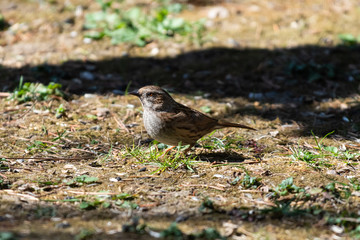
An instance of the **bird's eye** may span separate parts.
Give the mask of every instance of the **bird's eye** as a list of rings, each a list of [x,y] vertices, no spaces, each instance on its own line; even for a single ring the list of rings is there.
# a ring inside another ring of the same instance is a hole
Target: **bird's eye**
[[[151,97],[155,95],[152,93],[148,93],[148,97]]]

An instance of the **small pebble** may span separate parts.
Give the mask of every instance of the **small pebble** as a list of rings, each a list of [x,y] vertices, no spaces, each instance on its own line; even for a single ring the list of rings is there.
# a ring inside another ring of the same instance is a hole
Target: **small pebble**
[[[122,180],[122,178],[120,177],[116,177],[114,178],[110,178],[109,181],[114,182],[118,182]]]
[[[98,95],[94,94],[86,93],[84,94],[84,98],[88,99],[93,98],[94,98]]]
[[[62,167],[65,169],[72,169],[76,170],[76,167],[72,164],[67,164]]]
[[[269,133],[272,137],[276,137],[278,135],[279,131],[276,130],[274,131],[269,132]]]
[[[83,7],[80,5],[78,5],[75,10],[75,16],[78,17],[82,16],[83,14]]]
[[[94,130],[99,131],[103,128],[99,125],[94,125],[96,126],[90,127],[90,130]]]
[[[110,114],[110,110],[107,108],[97,108],[96,111],[97,113],[95,114],[99,117],[104,117]]]
[[[182,222],[186,221],[189,217],[190,216],[181,215],[179,216],[175,219],[175,222]]]
[[[144,172],[148,169],[146,167],[142,167],[144,168],[139,169],[139,172]]]
[[[71,226],[67,221],[63,221],[63,222],[56,224],[56,228],[61,228],[59,229],[68,228]]]
[[[160,51],[159,48],[155,47],[156,48],[152,48],[150,54],[151,56],[155,56],[159,54]]]
[[[344,229],[343,228],[336,225],[332,225],[334,226],[331,226],[331,229],[334,233],[339,234],[343,233]]]
[[[71,31],[70,33],[70,37],[74,38],[77,37],[78,34],[77,31]]]
[[[86,80],[93,81],[95,78],[94,74],[88,71],[85,71],[80,73],[80,78]]]
[[[225,178],[224,175],[218,174],[213,175],[214,178]]]
[[[84,38],[83,41],[84,44],[90,44],[92,41],[92,39],[90,38]]]
[[[325,173],[327,174],[332,175],[338,175],[338,173],[334,170],[329,170]]]

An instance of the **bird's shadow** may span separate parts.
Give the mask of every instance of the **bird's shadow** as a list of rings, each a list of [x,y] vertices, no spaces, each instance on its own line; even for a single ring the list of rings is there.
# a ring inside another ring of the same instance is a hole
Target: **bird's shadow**
[[[198,159],[201,161],[206,161],[212,163],[240,163],[245,161],[246,160],[250,159],[250,158],[238,153],[230,151],[225,151],[227,152],[211,152],[201,153],[197,155]]]

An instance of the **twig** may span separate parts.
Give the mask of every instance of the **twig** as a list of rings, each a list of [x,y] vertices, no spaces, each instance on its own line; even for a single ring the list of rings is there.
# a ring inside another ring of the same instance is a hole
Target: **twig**
[[[130,133],[130,131],[121,120],[116,117],[115,114],[112,113],[111,115],[112,115],[114,119],[117,123],[119,127],[123,129],[128,133]]]
[[[28,107],[30,108],[22,114],[23,115],[18,116],[16,120],[14,121],[18,121],[19,119],[23,119],[34,107],[37,102],[38,101],[34,101],[31,106],[32,107]]]
[[[81,195],[117,195],[121,193],[116,193],[100,192],[88,192],[76,191],[72,190],[68,190],[65,192]]]
[[[347,144],[344,145],[348,148],[359,149],[360,149],[360,145],[358,146],[351,145]]]
[[[0,92],[0,99],[2,97],[6,98],[4,97],[9,97],[11,94],[8,92]]]
[[[40,200],[36,197],[26,194],[17,193],[12,190],[0,190],[0,194],[3,193],[10,195],[13,195],[26,198],[30,200],[37,201],[38,201]]]
[[[215,164],[210,167],[228,166],[227,165],[231,166],[235,166],[247,164],[257,164],[265,162],[267,162],[266,160],[263,160],[259,161],[247,161],[235,163],[230,163],[216,164],[215,166]]]
[[[246,201],[254,202],[260,204],[266,205],[274,207],[276,206],[276,204],[269,202],[261,201],[248,198],[247,197]]]
[[[224,188],[208,185],[202,184],[185,184],[187,185],[182,184],[182,185],[179,186],[190,187],[198,187],[211,188],[222,191],[226,191],[225,190]]]
[[[150,203],[146,204],[140,204],[139,207],[142,208],[147,208],[156,207],[160,205],[160,203]]]
[[[239,226],[240,227],[237,227],[236,231],[239,232],[240,232],[245,235],[251,238],[255,238],[255,235],[252,233],[248,231],[244,228]]]
[[[242,193],[266,193],[266,192],[259,190],[238,190]]]
[[[66,160],[80,160],[89,159],[93,159],[93,157],[87,157],[71,158],[60,158],[44,157],[10,157],[0,156],[0,158],[9,159],[31,159],[45,161],[49,161]]]
[[[4,175],[0,173],[0,176],[4,178],[5,179],[7,179],[7,176]]]
[[[127,178],[160,178],[160,176],[150,175],[145,175],[141,176],[130,176]]]

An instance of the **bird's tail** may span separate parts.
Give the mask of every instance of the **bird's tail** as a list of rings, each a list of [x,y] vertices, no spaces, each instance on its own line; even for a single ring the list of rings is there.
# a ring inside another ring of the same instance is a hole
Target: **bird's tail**
[[[251,130],[256,130],[256,129],[249,127],[248,126],[236,123],[232,123],[227,121],[221,120],[219,120],[218,123],[219,128],[228,127],[232,127],[243,128]]]

